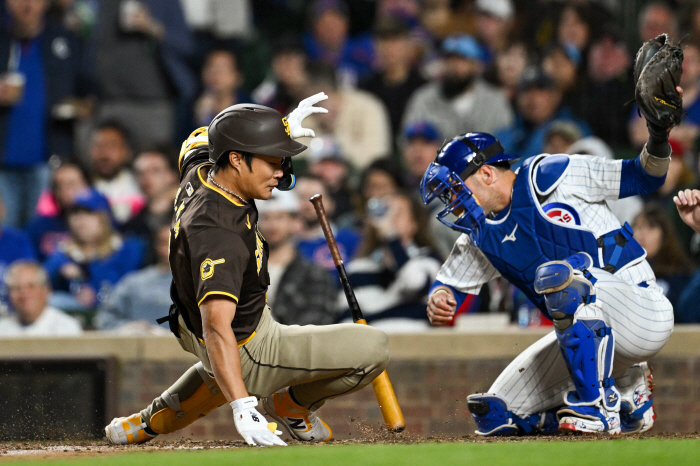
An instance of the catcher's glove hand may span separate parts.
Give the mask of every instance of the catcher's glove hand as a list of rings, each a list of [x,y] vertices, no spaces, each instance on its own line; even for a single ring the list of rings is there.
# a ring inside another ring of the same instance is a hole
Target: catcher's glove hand
[[[676,88],[680,83],[682,71],[683,51],[666,33],[644,43],[637,53],[635,61],[634,77],[635,81],[635,98],[640,112],[647,121],[650,131],[654,129],[662,129],[666,132],[672,127],[680,124],[683,114],[682,99]]]

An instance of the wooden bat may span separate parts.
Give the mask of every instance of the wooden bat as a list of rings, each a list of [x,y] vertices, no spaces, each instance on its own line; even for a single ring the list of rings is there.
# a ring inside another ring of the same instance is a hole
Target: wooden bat
[[[317,194],[309,199],[314,206],[336,267],[349,307],[353,320],[357,324],[367,325],[350,283],[338,248],[325,211],[322,200],[322,195]],[[385,369],[378,377],[373,380],[372,385],[384,420],[389,430],[395,432],[402,432],[405,428],[405,421],[388,374]]]

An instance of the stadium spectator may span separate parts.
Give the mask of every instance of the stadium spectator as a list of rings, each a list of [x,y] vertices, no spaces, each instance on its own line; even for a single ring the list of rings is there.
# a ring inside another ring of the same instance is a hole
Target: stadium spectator
[[[570,121],[574,122],[585,136],[589,135],[590,131],[585,123],[576,119],[568,108],[561,106],[562,92],[557,88],[553,79],[539,68],[530,68],[524,72],[518,87],[517,102],[518,113],[512,126],[500,130],[494,134],[500,141],[507,152],[521,155],[520,164],[529,157],[542,153],[544,148],[544,138],[552,123],[557,120]]]
[[[515,11],[512,0],[476,0],[475,4],[476,14],[476,36],[483,49],[484,57],[484,62],[489,63],[496,57],[494,56],[505,49],[513,27],[513,20],[515,15]]]
[[[167,333],[166,328],[158,325],[155,320],[167,315],[172,302],[169,291],[172,281],[172,276],[169,265],[168,250],[170,231],[170,222],[154,229],[153,240],[156,252],[157,260],[155,264],[140,270],[128,273],[120,280],[102,303],[95,320],[96,326],[99,330],[112,330],[128,334],[156,333]]]
[[[130,166],[133,154],[133,148],[130,138],[130,134],[122,125],[115,121],[107,121],[100,124],[93,132],[91,137],[90,154],[95,188],[109,199],[113,214],[118,223],[122,224],[134,216],[144,207],[146,200],[141,192],[135,177]]]
[[[322,180],[334,204],[334,210],[329,219],[342,228],[351,227],[356,221],[355,203],[356,197],[355,191],[351,188],[350,183],[351,168],[340,152],[340,148],[333,136],[321,136],[312,139],[309,143],[306,159],[308,173],[317,177]]]
[[[275,45],[272,51],[271,66],[271,72],[265,80],[253,91],[252,95],[255,102],[275,109],[284,115],[292,111],[297,103],[304,98],[308,83],[308,76],[306,72],[307,59],[302,46],[297,40],[295,36],[284,35]]]
[[[677,240],[669,215],[660,205],[653,203],[648,203],[632,224],[634,232],[634,237],[645,249],[647,254],[646,258],[653,270],[656,277],[656,281],[663,289],[665,295],[675,307],[682,291],[688,282],[692,271],[691,263],[682,251]]]
[[[374,160],[391,153],[391,128],[387,110],[378,98],[365,91],[339,87],[334,69],[329,65],[322,63],[311,63],[307,68],[309,83],[308,94],[315,94],[323,91],[330,97],[324,102],[324,106],[329,112],[316,119],[316,114],[308,118],[308,127],[314,130],[317,136],[331,134],[336,138],[342,153],[354,168],[362,170]]]
[[[434,160],[443,140],[442,136],[434,125],[429,122],[414,122],[406,127],[404,131],[403,137],[406,143],[402,153],[402,160],[405,171],[404,175],[405,185],[411,189],[419,186],[427,168]]]
[[[267,292],[267,298],[276,321],[285,325],[325,325],[335,323],[338,317],[336,304],[337,286],[324,268],[310,262],[301,256],[295,244],[297,234],[301,228],[301,220],[299,216],[299,202],[293,191],[275,191],[269,200],[256,203],[260,214],[259,227],[269,246],[268,270],[270,277],[270,285]]]
[[[251,102],[251,98],[240,90],[243,78],[238,69],[238,63],[236,55],[230,50],[221,49],[210,51],[205,60],[202,72],[202,79],[204,90],[195,103],[194,116],[195,127],[208,126],[212,119],[222,110],[232,105]]]
[[[20,260],[31,260],[36,259],[36,253],[31,243],[29,236],[21,230],[5,225],[3,221],[5,214],[5,204],[0,196],[0,281],[7,267],[15,261]]]
[[[150,255],[148,263],[155,263],[157,258],[156,246],[153,242],[161,225],[170,223],[173,215],[173,203],[179,182],[179,174],[176,166],[178,154],[176,149],[168,145],[163,145],[143,152],[137,156],[134,162],[134,170],[139,187],[146,197],[146,206],[134,217],[124,224],[122,229],[123,233],[136,236],[148,243]]]
[[[508,45],[500,52],[496,55],[495,64],[495,74],[494,81],[501,87],[509,101],[514,101],[516,96],[517,86],[524,71],[530,63],[530,55],[527,47],[524,42],[516,41]]]
[[[405,193],[399,193],[370,200],[368,220],[366,224],[361,245],[355,258],[348,263],[347,269],[350,282],[367,321],[385,331],[399,331],[428,328],[428,324],[425,315],[425,305],[430,284],[440,267],[427,227],[427,219],[425,209],[417,199]],[[341,291],[338,301],[345,313],[344,317],[349,318],[349,310],[344,296]]]
[[[362,197],[363,204],[366,204],[369,199],[381,197],[396,193],[403,188],[403,179],[401,167],[391,159],[383,158],[375,161],[363,171],[360,181],[359,190]]]
[[[594,134],[604,140],[607,144],[616,149],[625,148],[629,145],[627,126],[626,122],[629,110],[628,102],[634,100],[634,90],[632,70],[632,59],[624,42],[622,34],[615,25],[609,24],[593,41],[588,54],[588,64],[586,84],[580,97],[576,100],[572,110],[589,124]],[[606,119],[600,116],[606,114]]]
[[[186,64],[194,45],[179,1],[165,0],[100,0],[98,16],[91,42],[94,49],[94,72],[100,104],[97,110],[96,121],[115,120],[128,129],[133,138],[134,149],[138,151],[156,144],[173,141],[175,127],[175,104],[182,107],[196,96],[198,83],[195,75]]]
[[[511,124],[513,119],[512,111],[504,92],[484,82],[481,77],[483,71],[482,52],[477,42],[470,36],[454,36],[446,39],[442,45],[444,72],[441,80],[430,82],[417,90],[410,98],[403,120],[403,127],[414,122],[427,120],[434,124],[442,135],[449,137],[458,134],[477,131],[492,132],[497,129]]]
[[[661,34],[667,33],[674,38],[678,38],[678,25],[676,15],[669,5],[670,4],[664,2],[654,1],[646,5],[640,12],[638,18],[638,24],[640,41],[643,42],[656,37]]]
[[[391,17],[385,17],[379,19],[374,29],[375,45],[377,57],[377,70],[369,77],[360,83],[360,87],[378,97],[384,104],[388,111],[394,139],[400,134],[402,118],[409,98],[415,90],[424,85],[426,81],[421,75],[417,67],[418,48],[416,42],[410,34],[410,28],[407,22],[402,19]]]
[[[81,325],[76,319],[55,308],[48,305],[48,299],[51,292],[51,288],[46,271],[36,262],[26,261],[17,261],[7,271],[4,280],[9,292],[9,299],[13,313],[6,316],[0,317],[0,337],[49,336],[75,336],[82,333]]]
[[[59,244],[58,250],[47,259],[44,265],[55,289],[64,293],[54,293],[56,306],[65,309],[74,309],[89,310],[94,308],[126,273],[136,270],[142,265],[145,255],[145,247],[139,239],[123,238],[114,230],[110,207],[106,197],[94,190],[90,190],[77,196],[67,214],[67,219],[70,235],[69,239]]]
[[[580,54],[574,46],[553,45],[546,50],[542,59],[542,67],[545,72],[553,78],[556,86],[562,93],[563,97],[562,101],[564,105],[576,111],[580,105],[581,97],[584,88],[585,74],[580,71],[580,67],[582,59]]]
[[[356,37],[349,37],[349,13],[347,5],[341,0],[315,0],[309,8],[309,15],[310,31],[305,33],[303,39],[305,50],[310,60],[323,62],[332,66],[337,70],[339,81],[345,85],[355,85],[361,79],[369,75],[372,69],[374,58],[374,51],[371,36],[367,34],[363,34]]]
[[[337,282],[337,274],[335,266],[313,205],[309,202],[300,202],[299,207],[299,212],[301,219],[301,230],[299,234],[298,249],[303,257],[327,270],[336,284]],[[334,203],[321,179],[313,176],[305,176],[299,178],[295,189],[298,199],[309,199],[316,194],[322,194],[325,211],[332,218],[335,208]],[[353,256],[360,241],[360,235],[353,228],[344,228],[340,229],[331,223],[340,254],[345,261],[349,261]]]
[[[566,46],[570,46],[575,48],[580,54],[584,54],[588,46],[592,36],[591,31],[591,26],[590,11],[587,5],[574,5],[576,4],[565,7],[561,14],[557,28],[557,42]]]
[[[46,16],[49,0],[9,0],[3,3],[9,20],[0,30],[0,191],[7,204],[6,224],[20,228],[30,219],[41,193],[48,186],[49,170],[46,163],[51,153],[70,154],[72,150],[72,119],[63,117],[56,111],[59,105],[79,93],[79,74],[81,59],[80,45],[77,39],[60,25],[47,21]]]
[[[26,227],[26,231],[30,237],[34,248],[37,252],[42,261],[54,252],[60,242],[68,238],[69,234],[66,219],[66,212],[71,207],[76,196],[89,189],[88,176],[82,166],[73,161],[57,159],[57,165],[52,169],[50,185],[50,191],[43,194],[37,207],[37,213]]]

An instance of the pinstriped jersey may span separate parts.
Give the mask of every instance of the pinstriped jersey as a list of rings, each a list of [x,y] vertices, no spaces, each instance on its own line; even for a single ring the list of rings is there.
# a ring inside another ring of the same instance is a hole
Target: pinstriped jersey
[[[618,199],[620,190],[622,162],[584,155],[573,155],[566,170],[559,181],[552,190],[541,193],[538,200],[545,214],[552,219],[564,223],[570,223],[589,230],[597,237],[621,227],[620,223],[607,205],[606,201]],[[455,244],[451,253],[438,274],[437,280],[453,287],[459,291],[471,294],[477,294],[483,284],[501,275],[483,253],[471,243],[467,235],[462,235]],[[655,280],[654,274],[644,258],[618,270],[614,275],[631,284]],[[517,241],[517,229],[505,237],[502,241]],[[526,224],[518,228],[529,228]]]

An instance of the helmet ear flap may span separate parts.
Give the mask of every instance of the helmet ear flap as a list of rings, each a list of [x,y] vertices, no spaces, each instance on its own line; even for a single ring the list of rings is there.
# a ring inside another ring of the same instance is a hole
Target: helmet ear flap
[[[294,176],[292,157],[284,157],[282,163],[283,176],[278,182],[277,189],[281,191],[287,191],[293,189],[295,185],[296,181],[295,174]]]

